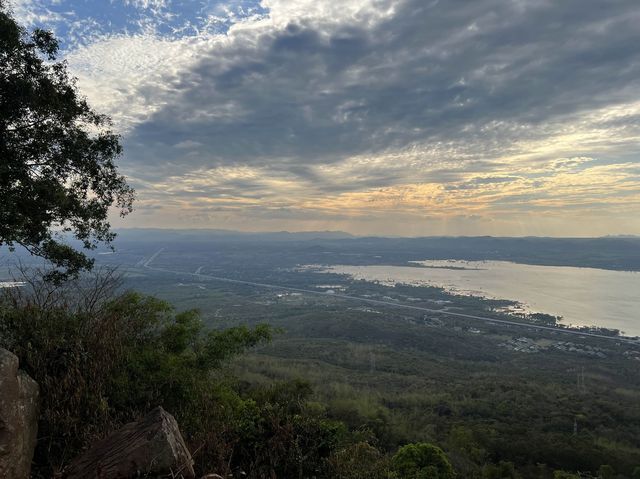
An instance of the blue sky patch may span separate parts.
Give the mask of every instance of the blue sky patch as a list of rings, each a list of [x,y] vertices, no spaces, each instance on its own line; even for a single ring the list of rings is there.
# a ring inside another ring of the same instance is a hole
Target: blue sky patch
[[[241,0],[223,1],[211,0],[195,1],[173,0],[113,0],[107,1],[69,0],[22,2],[21,7],[33,14],[32,27],[37,26],[53,30],[61,41],[62,50],[68,50],[90,42],[95,38],[113,35],[124,35],[131,36],[150,33],[160,37],[173,39],[206,34],[224,33],[236,22],[253,17],[266,15],[268,11],[255,0]]]

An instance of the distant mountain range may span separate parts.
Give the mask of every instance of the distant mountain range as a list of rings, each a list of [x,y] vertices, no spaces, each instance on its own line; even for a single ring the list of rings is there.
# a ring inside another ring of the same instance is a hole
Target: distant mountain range
[[[302,240],[325,239],[342,239],[355,238],[355,236],[345,232],[339,231],[314,231],[292,232],[285,231],[269,232],[245,232],[232,230],[218,229],[173,229],[151,228],[124,228],[114,230],[120,238],[128,240],[137,240],[135,239],[147,240],[151,238],[166,240],[199,240],[218,237],[229,239],[233,238],[244,239],[277,240],[290,240],[297,241]]]
[[[289,240],[338,239],[405,239],[409,240],[424,239],[433,240],[437,239],[476,240],[521,240],[525,239],[534,240],[579,240],[618,239],[640,239],[640,236],[629,234],[608,235],[600,237],[578,237],[574,238],[568,237],[524,236],[511,237],[482,235],[483,236],[443,236],[439,235],[411,237],[405,237],[398,235],[356,235],[341,231],[332,230],[318,231],[283,231],[249,232],[235,230],[198,228],[186,229],[156,228],[121,228],[113,230],[122,238],[132,240],[141,239],[148,240],[152,238],[163,240],[182,239],[202,239],[214,237],[271,240]]]

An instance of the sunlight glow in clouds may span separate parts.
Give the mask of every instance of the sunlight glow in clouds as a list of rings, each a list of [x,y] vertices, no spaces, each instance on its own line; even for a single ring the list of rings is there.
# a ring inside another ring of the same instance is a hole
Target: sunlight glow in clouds
[[[139,193],[135,226],[202,227],[281,230],[338,229],[367,234],[408,234],[596,235],[640,232],[640,51],[640,7],[635,0],[607,4],[594,0],[569,0],[565,2],[484,0],[428,3],[421,0],[288,0],[180,2],[176,0],[112,0],[94,15],[78,0],[22,0],[13,4],[20,21],[50,28],[66,40],[64,54],[83,91],[98,110],[110,114],[123,135],[126,153],[120,164]]]

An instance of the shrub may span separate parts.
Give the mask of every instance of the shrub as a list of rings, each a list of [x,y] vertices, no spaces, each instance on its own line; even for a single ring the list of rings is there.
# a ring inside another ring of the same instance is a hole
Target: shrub
[[[329,420],[322,411],[315,411],[307,409],[307,402],[312,391],[309,385],[301,380],[283,383],[277,383],[266,388],[257,389],[251,392],[246,402],[252,406],[247,408],[243,427],[239,429],[234,454],[235,473],[245,473],[251,478],[274,477],[318,477],[332,477],[329,457],[347,439],[348,431],[342,422]]]
[[[437,446],[427,443],[416,443],[402,446],[392,458],[392,467],[400,479],[451,479],[455,477],[453,468],[444,452]]]
[[[336,479],[386,479],[390,477],[389,461],[379,450],[368,442],[362,441],[348,446],[336,452],[331,459],[332,465]]]
[[[270,339],[271,331],[266,325],[254,328],[238,327],[220,331],[205,331],[195,310],[176,314],[168,304],[157,299],[130,292],[117,293],[118,283],[111,272],[60,285],[29,279],[29,288],[6,291],[0,299],[0,346],[13,351],[19,358],[21,365],[40,385],[42,401],[38,444],[34,461],[34,473],[49,477],[63,468],[81,449],[121,424],[142,415],[159,404],[175,415],[189,440],[200,447],[204,447],[205,428],[214,426],[213,416],[225,418],[220,410],[229,410],[231,415],[243,409],[243,403],[213,372],[226,360],[250,347]]]
[[[521,476],[517,472],[513,463],[504,461],[501,461],[497,464],[488,464],[484,466],[483,471],[483,479],[520,479]]]

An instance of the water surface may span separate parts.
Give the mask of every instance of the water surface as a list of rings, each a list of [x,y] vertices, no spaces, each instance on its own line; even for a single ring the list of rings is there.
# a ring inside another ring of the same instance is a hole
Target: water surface
[[[337,265],[326,267],[323,271],[348,275],[355,279],[360,279],[393,285],[397,283],[438,286],[453,293],[517,301],[525,311],[545,313],[563,317],[563,323],[584,326],[595,326],[618,329],[631,336],[640,335],[640,273],[584,268],[528,265],[502,261],[479,262],[452,260],[415,262],[417,266],[359,266]]]

